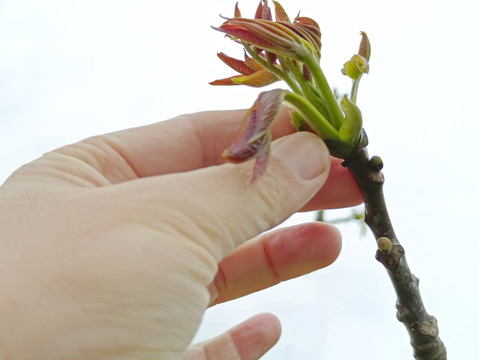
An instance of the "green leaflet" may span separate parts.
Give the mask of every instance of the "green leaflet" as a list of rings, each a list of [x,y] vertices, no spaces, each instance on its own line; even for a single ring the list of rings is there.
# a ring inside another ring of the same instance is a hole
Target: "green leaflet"
[[[360,109],[353,103],[349,100],[347,96],[344,96],[341,101],[341,107],[345,114],[345,118],[341,127],[339,131],[339,135],[340,141],[347,144],[352,148],[356,148],[359,142],[360,137],[362,128],[362,117]]]

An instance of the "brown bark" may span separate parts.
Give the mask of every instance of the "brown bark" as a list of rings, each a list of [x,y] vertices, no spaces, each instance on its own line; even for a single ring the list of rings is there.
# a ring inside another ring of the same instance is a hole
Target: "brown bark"
[[[438,335],[439,331],[436,318],[428,314],[423,303],[419,289],[419,281],[412,273],[407,263],[404,249],[397,238],[395,233],[387,210],[383,192],[384,177],[381,171],[383,166],[382,160],[378,157],[369,158],[366,149],[360,149],[345,159],[344,166],[348,167],[356,181],[361,191],[365,206],[365,221],[373,233],[378,245],[376,259],[383,264],[389,275],[397,296],[397,319],[404,324],[409,334],[415,358],[419,360],[447,360],[446,348]]]

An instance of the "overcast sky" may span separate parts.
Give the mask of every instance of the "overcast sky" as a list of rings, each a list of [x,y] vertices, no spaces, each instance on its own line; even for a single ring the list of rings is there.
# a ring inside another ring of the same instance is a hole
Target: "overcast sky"
[[[448,348],[451,359],[479,359],[477,342],[478,298],[477,282],[479,241],[477,233],[477,143],[479,129],[477,109],[478,87],[479,29],[476,4],[473,0],[437,1],[428,0],[378,1],[282,0],[282,4],[291,17],[300,12],[319,21],[323,35],[322,66],[331,84],[343,92],[349,91],[350,82],[340,73],[341,66],[358,48],[360,31],[368,32],[372,45],[370,74],[362,79],[358,100],[370,141],[370,152],[381,156],[385,161],[386,195],[396,232],[404,246],[412,270],[421,280],[421,288],[428,311],[438,318],[442,337]],[[207,82],[233,73],[215,57],[218,50],[241,57],[243,51],[209,26],[221,24],[220,14],[233,15],[235,0],[131,1],[96,0],[70,1],[0,0],[0,180],[25,163],[56,147],[93,135],[163,120],[182,113],[214,109],[247,108],[254,102],[258,89],[211,87]],[[342,359],[395,360],[412,358],[405,329],[395,318],[395,297],[385,271],[374,259],[375,244],[371,234],[361,236],[357,225],[343,226],[343,251],[338,261],[327,269],[210,310],[198,335],[199,340],[213,336],[258,312],[269,311],[278,315],[283,325],[283,336],[277,346],[263,359]],[[253,14],[258,0],[244,0],[240,2],[243,15]],[[311,213],[289,219],[288,224],[311,220]]]

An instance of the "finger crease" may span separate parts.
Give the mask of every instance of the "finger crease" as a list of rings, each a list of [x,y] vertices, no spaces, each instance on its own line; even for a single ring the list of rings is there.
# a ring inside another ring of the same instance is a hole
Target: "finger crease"
[[[268,246],[269,242],[270,241],[267,240],[263,241],[263,250],[266,261],[269,268],[274,277],[278,282],[282,281],[282,279],[277,269],[274,259],[271,255],[270,247]]]
[[[207,157],[206,150],[207,152],[206,146],[206,142],[202,140],[203,138],[199,129],[195,121],[189,116],[184,116],[185,119],[190,123],[194,130],[194,133],[201,150],[201,155],[202,167],[208,166]]]
[[[224,294],[226,291],[228,286],[226,276],[224,272],[223,267],[219,263],[217,273],[214,279],[214,287],[215,285],[217,292],[218,290],[218,295],[217,299],[221,298]]]

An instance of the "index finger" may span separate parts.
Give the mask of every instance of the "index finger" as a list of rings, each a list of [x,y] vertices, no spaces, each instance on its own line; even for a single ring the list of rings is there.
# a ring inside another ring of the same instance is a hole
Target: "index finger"
[[[127,164],[138,177],[145,177],[187,171],[224,163],[222,153],[237,137],[247,110],[229,110],[227,111],[210,111],[178,116],[173,119],[141,127],[121,131],[97,137],[123,159],[122,165]],[[322,208],[336,208],[356,205],[362,202],[360,193],[354,180],[348,170],[340,165],[341,161],[333,158],[330,175],[325,185],[317,195],[309,202],[303,210],[310,210]],[[272,134],[274,139],[296,132],[290,120],[289,109],[284,107],[271,127]],[[118,172],[110,165],[101,167],[103,172],[112,169],[118,177]],[[111,162],[113,157],[109,156],[104,162]],[[118,181],[132,180],[125,178]],[[133,172],[122,172],[127,175]],[[315,160],[313,153],[311,162]],[[108,155],[109,151],[101,153]]]
[[[139,177],[152,176],[192,170],[223,163],[222,152],[237,138],[246,110],[231,110],[227,111],[210,111],[184,115],[163,122],[100,136],[105,141],[117,151],[128,163]],[[289,120],[289,115],[288,111],[282,111],[279,115],[272,128],[273,138],[278,138],[293,133],[294,129]]]

